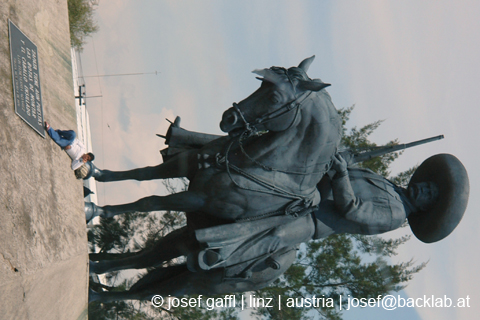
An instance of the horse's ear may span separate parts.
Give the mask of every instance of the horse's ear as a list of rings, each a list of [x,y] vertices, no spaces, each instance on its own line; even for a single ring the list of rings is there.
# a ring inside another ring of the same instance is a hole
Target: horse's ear
[[[319,91],[331,85],[331,84],[316,81],[312,81],[298,80],[298,84],[297,87],[304,90],[317,91]]]
[[[299,64],[298,68],[302,69],[306,74],[308,70],[308,69],[315,58],[315,55],[312,55],[314,56],[305,59]]]
[[[257,76],[257,79],[264,81],[273,82],[271,83],[277,84],[283,82],[284,80],[282,77],[275,72],[270,69],[257,69],[253,71],[252,72],[261,76],[263,76],[264,77],[259,79]]]

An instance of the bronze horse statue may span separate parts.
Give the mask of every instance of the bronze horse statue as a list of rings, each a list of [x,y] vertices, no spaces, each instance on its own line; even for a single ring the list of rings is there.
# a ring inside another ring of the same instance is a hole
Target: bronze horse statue
[[[244,240],[256,235],[269,238],[273,229],[277,232],[304,219],[321,200],[316,185],[330,168],[341,139],[341,120],[327,92],[323,89],[329,85],[317,79],[311,80],[306,73],[314,57],[310,57],[301,62],[298,67],[285,68],[275,67],[254,71],[262,82],[260,88],[248,97],[224,112],[220,126],[228,135],[214,140],[199,148],[181,152],[159,165],[118,172],[94,168],[94,178],[103,182],[132,179],[145,180],[187,177],[190,181],[188,191],[164,196],[147,197],[130,204],[99,206],[87,202],[86,209],[87,221],[95,216],[112,217],[125,212],[171,210],[187,212],[187,226],[169,234],[153,248],[133,255],[111,254],[112,260],[91,262],[90,271],[96,273],[132,268],[158,267],[164,262],[179,256],[188,256],[188,264],[155,269],[126,292],[90,293],[90,300],[147,299],[155,293],[177,295],[196,293],[208,294],[246,291],[264,287],[285,271],[289,264],[278,261],[295,259],[295,250],[288,244],[306,242],[311,236],[311,232],[299,233],[289,237],[275,236],[276,242],[267,255],[260,255],[246,245],[250,240],[243,241],[244,245],[232,244],[224,250],[202,250],[200,243],[207,243],[214,249],[215,241],[228,242],[234,228]],[[261,273],[266,267],[275,270],[274,275],[265,280]],[[244,252],[228,261],[229,252]],[[95,260],[96,256],[92,254],[90,259]]]
[[[251,219],[284,213],[293,214],[318,204],[320,200],[316,185],[328,170],[341,138],[341,121],[328,93],[323,89],[329,85],[317,80],[309,79],[306,72],[314,57],[302,61],[299,66],[286,69],[277,67],[253,71],[263,76],[260,88],[244,100],[224,112],[220,126],[229,135],[215,140],[200,149],[183,152],[159,165],[120,172],[98,171],[95,176],[96,180],[105,182],[131,179],[145,180],[187,177],[190,181],[188,191],[165,196],[150,196],[129,204],[99,207],[91,205],[93,215],[108,217],[127,212],[169,210],[188,212],[202,212],[225,220]],[[206,163],[200,170],[199,163]]]

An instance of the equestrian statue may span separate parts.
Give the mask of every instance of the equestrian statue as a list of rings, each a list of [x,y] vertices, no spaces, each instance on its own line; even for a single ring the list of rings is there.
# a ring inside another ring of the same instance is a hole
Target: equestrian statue
[[[191,133],[184,143],[178,133],[187,131],[179,127],[179,118],[171,125],[166,137],[170,148],[161,151],[165,162],[156,166],[118,172],[99,169],[89,162],[90,173],[97,181],[144,180],[186,177],[190,180],[188,191],[165,196],[151,196],[129,204],[100,206],[90,203],[85,204],[87,222],[96,216],[111,217],[125,212],[166,210],[185,211],[188,225],[170,233],[158,241],[154,247],[134,254],[110,254],[107,260],[97,261],[97,254],[90,254],[90,272],[99,274],[124,269],[155,268],[125,292],[96,292],[90,289],[89,300],[104,302],[131,299],[146,300],[155,295],[178,296],[189,294],[223,294],[256,290],[265,287],[285,272],[295,260],[297,247],[301,243],[339,233],[378,234],[398,228],[408,219],[414,234],[426,243],[438,241],[450,234],[462,218],[468,200],[469,186],[466,170],[455,156],[444,154],[436,155],[426,160],[415,172],[407,189],[400,188],[374,172],[350,166],[369,155],[354,155],[348,152],[338,152],[342,132],[341,121],[328,93],[323,89],[329,85],[317,79],[311,80],[306,73],[314,56],[289,69],[277,67],[254,71],[262,82],[260,88],[244,100],[224,112],[220,126],[229,136],[219,136]],[[181,255],[187,258],[185,263],[161,268],[163,263]]]

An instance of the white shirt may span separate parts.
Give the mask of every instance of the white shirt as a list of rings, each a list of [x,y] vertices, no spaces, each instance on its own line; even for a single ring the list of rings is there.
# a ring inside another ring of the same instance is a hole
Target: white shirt
[[[71,168],[74,170],[78,169],[82,164],[83,166],[83,159],[81,159],[82,155],[86,153],[86,149],[82,142],[76,138],[75,138],[72,144],[70,146],[72,147],[69,149],[65,149],[66,152],[72,160]]]

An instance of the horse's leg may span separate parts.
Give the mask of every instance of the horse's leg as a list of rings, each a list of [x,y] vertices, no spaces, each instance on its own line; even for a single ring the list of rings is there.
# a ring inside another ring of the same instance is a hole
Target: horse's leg
[[[128,291],[106,292],[96,292],[90,289],[89,296],[89,302],[98,301],[104,303],[121,300],[149,300],[155,295],[162,295],[166,297],[169,295],[178,296],[194,292],[191,292],[193,288],[187,285],[196,277],[196,273],[189,272],[185,264],[163,268],[159,268],[151,271],[135,283]],[[186,289],[190,292],[185,292]]]
[[[135,256],[139,253],[137,252],[115,253],[111,253],[104,252],[100,253],[90,253],[89,256],[90,261],[110,260],[121,259]]]
[[[194,149],[180,153],[162,164],[155,166],[140,168],[124,171],[119,171],[101,170],[97,168],[94,169],[93,177],[98,181],[104,182],[108,182],[124,180],[136,180],[140,181],[158,179],[162,179],[184,177],[191,179],[194,175],[197,169],[197,158],[198,150]]]
[[[146,212],[166,210],[189,212],[199,211],[206,203],[206,196],[202,193],[191,191],[186,191],[164,196],[154,196],[146,197],[132,203],[119,205],[107,205],[102,207],[90,202],[85,203],[85,212],[87,221],[89,221],[95,217],[100,216],[105,218],[109,218],[122,213],[141,212]]]
[[[226,293],[226,289],[231,289],[230,286],[226,286],[222,285],[223,269],[216,269],[205,272],[190,272],[185,265],[178,265],[165,268],[155,269],[146,275],[131,287],[129,291],[119,292],[98,292],[90,291],[89,298],[89,302],[96,301],[104,302],[103,303],[120,300],[150,300],[155,295],[160,295],[164,297],[171,296],[177,297],[189,294],[201,294],[205,295]],[[164,301],[164,307],[168,307],[168,302]]]
[[[91,289],[89,291],[89,295],[88,299],[89,303],[97,301],[102,303],[106,303],[114,301],[131,300],[148,300],[141,295],[141,294],[128,291],[112,292],[96,292]]]
[[[139,269],[151,267],[158,267],[164,262],[183,255],[186,255],[198,249],[198,242],[188,232],[186,227],[174,231],[162,238],[151,248],[143,250],[132,255],[130,254],[109,254],[111,260],[104,260],[97,262],[90,262],[90,273],[102,274],[103,273],[126,269]]]

